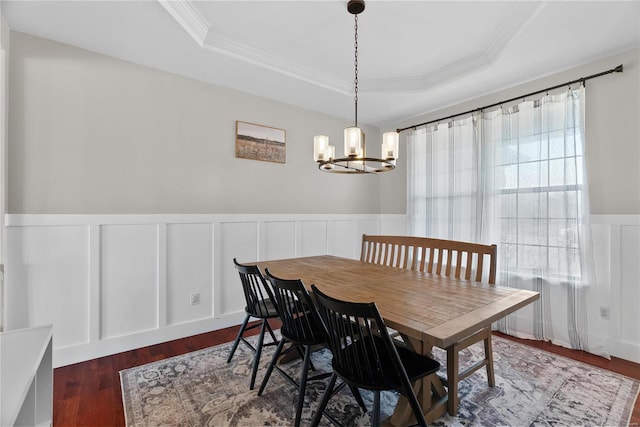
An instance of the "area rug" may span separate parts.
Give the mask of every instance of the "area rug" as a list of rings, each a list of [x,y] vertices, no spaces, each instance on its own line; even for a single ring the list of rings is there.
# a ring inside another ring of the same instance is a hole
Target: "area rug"
[[[493,342],[496,386],[489,389],[483,369],[460,383],[460,401],[458,415],[454,418],[446,414],[430,424],[436,426],[534,426],[615,426],[628,425],[640,383],[636,380],[495,336]],[[149,426],[291,426],[294,419],[297,391],[274,370],[262,396],[256,395],[274,347],[265,347],[254,391],[248,389],[253,354],[244,345],[240,345],[231,363],[225,363],[232,344],[228,343],[129,369],[120,372],[126,423],[130,427]],[[347,388],[330,400],[327,411],[347,426],[371,425],[369,416],[360,410]],[[325,381],[309,382],[302,417],[302,425],[309,425],[326,385]],[[317,372],[330,372],[330,351],[323,349],[313,353],[312,362]],[[382,397],[382,419],[391,415],[398,397],[397,393],[387,392]],[[483,347],[473,345],[461,356],[462,364],[471,362],[482,355]],[[300,362],[296,360],[283,366],[295,379],[300,371]],[[443,351],[434,348],[435,356],[444,366],[446,357]],[[367,407],[371,409],[372,394],[362,392]],[[326,416],[320,425],[330,425]]]

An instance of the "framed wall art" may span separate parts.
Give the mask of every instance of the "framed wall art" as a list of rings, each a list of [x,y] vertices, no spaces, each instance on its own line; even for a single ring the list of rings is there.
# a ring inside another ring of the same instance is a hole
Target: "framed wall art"
[[[286,132],[285,130],[257,124],[240,121],[236,121],[236,157],[241,158],[273,162],[281,163],[285,163],[286,157]]]

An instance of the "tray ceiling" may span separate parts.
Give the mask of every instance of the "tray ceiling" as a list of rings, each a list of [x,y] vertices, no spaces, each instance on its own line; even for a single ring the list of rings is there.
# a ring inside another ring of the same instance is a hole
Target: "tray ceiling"
[[[348,119],[353,115],[353,16],[346,12],[346,1],[190,1],[186,0],[108,1],[12,1],[2,0],[2,15],[11,29],[62,42],[129,61]],[[640,46],[640,1],[380,1],[370,0],[359,18],[359,120],[381,126],[609,56],[619,52]]]

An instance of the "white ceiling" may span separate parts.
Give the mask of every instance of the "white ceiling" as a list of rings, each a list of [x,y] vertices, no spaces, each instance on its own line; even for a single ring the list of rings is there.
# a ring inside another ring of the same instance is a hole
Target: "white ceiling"
[[[177,0],[117,1],[15,1],[1,0],[2,15],[11,29],[47,38],[126,60],[340,117],[353,119],[354,39],[354,18],[346,10],[346,1],[199,1]],[[619,52],[640,46],[640,1],[370,1],[359,18],[359,121],[379,125],[414,116],[609,56]]]

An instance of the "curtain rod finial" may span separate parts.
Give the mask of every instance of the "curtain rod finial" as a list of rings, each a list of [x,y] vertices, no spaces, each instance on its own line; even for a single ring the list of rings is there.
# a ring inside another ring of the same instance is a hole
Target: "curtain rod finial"
[[[623,72],[623,65],[621,64],[616,67],[615,67],[613,71],[616,72]]]

